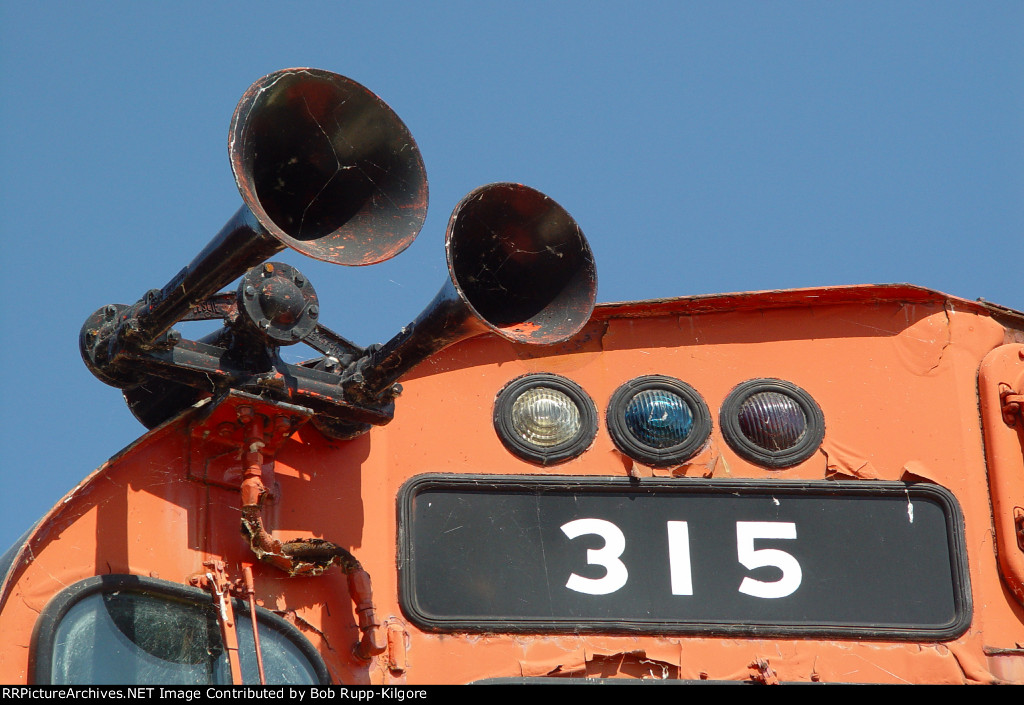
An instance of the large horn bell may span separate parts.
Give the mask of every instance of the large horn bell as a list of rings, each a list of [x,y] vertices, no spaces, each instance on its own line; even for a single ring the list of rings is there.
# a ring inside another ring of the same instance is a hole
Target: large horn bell
[[[427,182],[420,152],[404,123],[380,98],[358,83],[337,74],[317,69],[297,68],[275,72],[258,80],[245,92],[232,117],[229,140],[230,161],[244,205],[198,255],[161,290],[150,291],[135,307],[109,306],[94,313],[83,326],[80,343],[84,361],[101,380],[123,388],[136,382],[134,371],[119,368],[116,352],[129,342],[136,349],[148,349],[195,306],[247,271],[287,247],[320,260],[346,265],[368,265],[390,258],[407,248],[421,229],[427,211]]]
[[[232,168],[243,199],[261,225],[278,242],[316,259],[346,265],[367,265],[389,259],[408,247],[421,229],[427,210],[427,183],[420,153],[404,122],[378,97],[351,79],[319,69],[289,69],[268,75],[253,84],[241,99],[232,118],[229,148]]]

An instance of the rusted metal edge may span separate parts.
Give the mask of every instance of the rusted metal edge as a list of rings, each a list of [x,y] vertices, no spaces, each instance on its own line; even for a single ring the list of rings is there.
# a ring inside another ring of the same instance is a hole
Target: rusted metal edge
[[[184,418],[191,416],[193,421],[202,419],[211,414],[228,396],[262,401],[257,397],[238,391],[231,391],[225,396],[202,399],[175,416],[143,434],[115,453],[105,462],[83,478],[67,492],[27,531],[20,537],[21,545],[9,547],[16,552],[5,574],[0,576],[0,611],[4,609],[11,590],[27,563],[33,560],[31,546],[36,539],[46,536],[53,522],[61,516],[72,499],[89,492],[90,488],[105,477],[107,469],[113,465],[121,458],[135,449],[169,433],[187,432],[188,423],[181,423]],[[307,412],[303,407],[277,402],[275,406]]]
[[[851,285],[699,295],[647,300],[603,303],[596,305],[591,321],[615,318],[643,318],[674,314],[692,314],[719,311],[740,311],[826,304],[878,303],[895,302],[922,304],[928,303],[941,304],[952,302],[957,309],[970,312],[985,313],[1005,323],[1004,318],[1016,327],[1024,326],[1024,312],[982,300],[972,301],[913,284],[896,283],[886,284]]]
[[[119,458],[134,449],[162,435],[174,432],[178,417],[174,417],[157,427],[140,436],[86,476],[66,493],[21,537],[22,544],[16,549],[17,554],[13,559],[5,576],[0,576],[0,612],[4,609],[12,587],[16,585],[25,565],[33,559],[31,545],[39,537],[45,537],[52,524],[65,510],[67,505],[74,497],[88,493],[90,488],[104,477],[107,469]],[[198,402],[182,414],[193,413],[210,404],[213,400],[208,398]]]

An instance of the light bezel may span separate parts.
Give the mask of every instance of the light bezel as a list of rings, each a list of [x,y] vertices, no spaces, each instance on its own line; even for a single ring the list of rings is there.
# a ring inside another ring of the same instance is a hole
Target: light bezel
[[[609,434],[618,449],[632,459],[652,467],[665,467],[679,465],[691,458],[706,446],[712,430],[712,418],[707,404],[694,388],[678,379],[662,375],[645,375],[628,381],[619,387],[613,394],[609,402],[606,417]],[[693,414],[693,425],[689,435],[682,443],[664,448],[656,448],[643,442],[631,434],[625,419],[625,411],[631,401],[637,394],[649,390],[663,390],[681,397],[688,403]]]
[[[745,459],[770,469],[781,469],[795,466],[809,459],[821,447],[825,432],[825,420],[821,408],[809,393],[791,382],[774,378],[760,378],[744,382],[734,388],[723,402],[720,412],[720,425],[723,436],[732,450]],[[743,405],[751,396],[765,392],[774,392],[789,397],[802,409],[807,423],[805,432],[795,445],[787,449],[774,451],[762,448],[747,438],[740,427],[739,412]]]
[[[564,377],[549,373],[531,373],[512,380],[499,391],[495,400],[493,418],[496,433],[505,447],[515,455],[530,462],[544,466],[562,463],[577,457],[589,448],[595,439],[597,430],[597,413],[595,404],[588,394],[576,383]],[[512,406],[522,394],[536,387],[551,388],[566,395],[575,403],[580,415],[580,428],[572,438],[561,443],[545,448],[531,444],[521,438],[514,429],[511,416]]]

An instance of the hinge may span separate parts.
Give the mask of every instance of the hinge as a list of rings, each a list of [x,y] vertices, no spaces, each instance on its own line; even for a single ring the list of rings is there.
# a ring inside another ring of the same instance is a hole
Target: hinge
[[[1024,409],[1024,345],[1015,343],[999,346],[986,355],[979,369],[978,386],[983,435],[996,542],[996,552],[1001,576],[1015,599],[1024,606],[1024,507],[1020,501],[1024,485]]]
[[[387,637],[388,669],[396,674],[403,674],[407,669],[407,644],[409,636],[403,623],[397,619],[392,619],[387,622],[386,629]]]
[[[1024,394],[1019,393],[1006,383],[1000,383],[998,387],[1003,419],[1007,425],[1014,426],[1020,423],[1024,422]]]

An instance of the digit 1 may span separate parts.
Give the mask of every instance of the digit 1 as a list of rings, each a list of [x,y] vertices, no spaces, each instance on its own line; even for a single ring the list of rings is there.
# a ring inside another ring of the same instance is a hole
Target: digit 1
[[[671,586],[673,595],[693,595],[688,528],[687,521],[668,521],[667,524]]]

